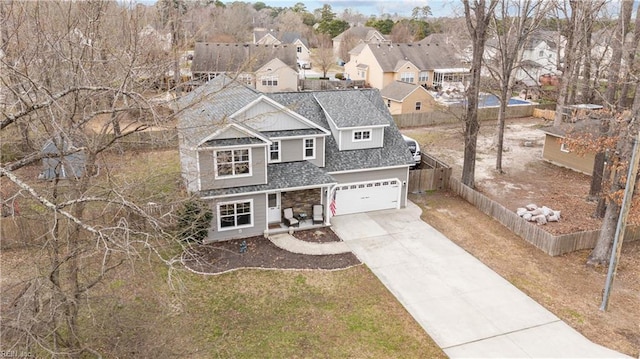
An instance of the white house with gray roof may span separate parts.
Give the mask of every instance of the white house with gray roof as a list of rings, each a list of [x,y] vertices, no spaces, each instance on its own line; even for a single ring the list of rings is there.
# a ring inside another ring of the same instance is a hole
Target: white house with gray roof
[[[409,168],[413,163],[411,154],[377,90],[367,89],[331,91],[263,93],[223,76],[219,76],[179,100],[179,146],[183,178],[189,191],[197,194],[209,203],[214,216],[207,241],[216,241],[262,235],[282,226],[284,208],[292,208],[295,215],[311,214],[313,205],[322,204],[324,213],[324,225],[329,225],[333,216],[406,206]]]

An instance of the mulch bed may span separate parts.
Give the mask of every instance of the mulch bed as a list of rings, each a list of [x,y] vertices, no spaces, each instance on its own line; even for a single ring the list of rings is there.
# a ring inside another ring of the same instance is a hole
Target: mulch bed
[[[332,270],[347,268],[362,263],[351,253],[328,255],[307,255],[292,253],[277,247],[269,240],[260,236],[248,238],[200,245],[193,245],[186,250],[183,255],[184,262],[187,267],[198,272],[215,274],[241,268],[290,269],[309,269]],[[312,242],[321,243],[341,240],[330,228],[321,228],[295,232],[294,236],[299,239]],[[246,242],[246,251],[241,254],[242,241]]]

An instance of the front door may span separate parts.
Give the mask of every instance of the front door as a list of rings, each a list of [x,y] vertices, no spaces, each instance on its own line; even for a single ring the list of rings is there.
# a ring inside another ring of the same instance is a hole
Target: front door
[[[268,223],[276,223],[281,221],[281,197],[280,193],[269,193],[267,199],[268,205],[267,203],[268,209]]]

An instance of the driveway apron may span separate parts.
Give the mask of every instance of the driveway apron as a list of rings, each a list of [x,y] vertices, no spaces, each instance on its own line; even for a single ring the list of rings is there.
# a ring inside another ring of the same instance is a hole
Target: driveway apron
[[[410,201],[406,208],[333,217],[331,221],[334,231],[343,239],[358,258],[365,263],[450,358],[478,357],[487,358],[623,358],[627,356],[596,344],[587,339],[478,260],[420,219],[421,209]]]

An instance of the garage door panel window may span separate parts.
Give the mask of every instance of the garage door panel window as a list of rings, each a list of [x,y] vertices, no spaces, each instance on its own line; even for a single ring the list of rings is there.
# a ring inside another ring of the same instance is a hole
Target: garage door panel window
[[[379,210],[398,208],[401,192],[401,187],[397,185],[399,180],[380,180],[378,181],[369,181],[357,183],[353,183],[341,185],[336,193],[336,215],[341,215]]]
[[[250,200],[248,201],[240,202],[222,203],[218,204],[218,229],[221,231],[234,229],[238,228],[249,227],[253,224],[252,201]]]

